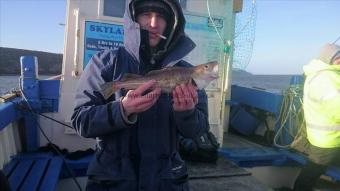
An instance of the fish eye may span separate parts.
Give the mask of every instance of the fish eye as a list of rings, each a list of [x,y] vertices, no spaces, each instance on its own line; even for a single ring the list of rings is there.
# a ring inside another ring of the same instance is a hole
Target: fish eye
[[[203,66],[207,69],[210,67],[207,65]]]

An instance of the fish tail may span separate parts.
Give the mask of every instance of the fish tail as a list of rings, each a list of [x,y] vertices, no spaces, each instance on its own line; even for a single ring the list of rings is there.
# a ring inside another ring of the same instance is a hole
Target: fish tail
[[[105,99],[107,99],[112,95],[118,90],[120,89],[120,85],[119,84],[121,83],[117,82],[110,82],[103,84],[101,87],[102,93]]]

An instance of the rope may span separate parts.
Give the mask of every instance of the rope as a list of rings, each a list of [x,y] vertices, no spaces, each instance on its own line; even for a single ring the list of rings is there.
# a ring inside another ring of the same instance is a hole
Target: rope
[[[303,86],[301,84],[297,85],[291,85],[288,89],[283,92],[283,99],[280,110],[279,116],[275,123],[276,125],[280,125],[274,137],[274,143],[273,141],[274,146],[281,148],[287,148],[291,146],[291,144],[282,145],[278,143],[278,139],[283,137],[282,136],[286,133],[293,138],[293,143],[301,133],[303,129],[304,120],[303,116],[302,97]]]

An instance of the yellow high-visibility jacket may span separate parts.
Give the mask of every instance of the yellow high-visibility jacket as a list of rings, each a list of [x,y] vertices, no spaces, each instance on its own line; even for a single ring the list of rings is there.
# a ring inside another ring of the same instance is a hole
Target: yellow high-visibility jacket
[[[312,60],[309,64],[303,67],[304,72],[306,76],[306,80],[304,86],[303,105],[306,123],[308,141],[315,146],[323,148],[329,148],[340,147],[340,65],[330,65],[325,63],[320,60]]]

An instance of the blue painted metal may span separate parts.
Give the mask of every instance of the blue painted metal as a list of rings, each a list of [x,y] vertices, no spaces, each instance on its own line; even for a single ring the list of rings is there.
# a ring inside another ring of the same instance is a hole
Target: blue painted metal
[[[295,161],[297,164],[302,165],[306,165],[306,164],[308,160],[306,157],[301,154],[296,153],[292,152],[289,151],[284,149],[280,149],[279,152],[285,155],[289,161],[290,160]]]
[[[28,191],[33,190],[37,190],[50,191],[55,190],[59,177],[62,167],[63,162],[61,157],[55,157],[50,153],[26,153],[24,154],[19,154],[12,159],[4,168],[4,171],[9,180],[12,190],[26,190]]]
[[[60,80],[43,80],[39,81],[37,78],[37,58],[28,56],[24,57],[21,57],[21,80],[20,85],[26,99],[17,98],[9,102],[0,105],[0,116],[5,116],[0,118],[0,130],[4,128],[14,121],[18,120],[22,117],[24,118],[25,128],[25,133],[24,145],[27,151],[35,151],[39,144],[38,133],[38,115],[34,113],[47,112],[53,112],[58,111],[58,104],[60,85]],[[34,153],[28,154],[17,154],[4,168],[5,174],[9,177],[10,185],[13,190],[38,190],[54,190],[58,180],[63,162],[61,157],[54,157],[49,153]],[[19,109],[17,104],[21,106]],[[23,105],[26,109],[22,109]],[[33,113],[30,109],[34,109]]]
[[[224,148],[220,149],[219,153],[223,156],[230,160],[234,162],[241,167],[267,166],[271,166],[273,165],[277,166],[282,165],[286,162],[286,158],[287,159],[285,155],[272,148],[266,147],[257,148],[255,147],[252,148],[249,147],[245,148]]]
[[[225,105],[234,106],[240,105],[239,104],[239,102],[232,100],[225,100]]]
[[[19,190],[20,186],[23,182],[26,176],[26,174],[28,174],[30,169],[33,164],[34,161],[32,160],[24,160],[26,161],[21,161],[15,169],[14,171],[9,178],[9,183],[12,190]]]
[[[230,124],[233,129],[242,134],[248,136],[254,133],[258,126],[260,122],[257,118],[253,116],[244,109],[245,108],[239,107],[234,107],[232,110],[230,117]]]
[[[46,159],[39,159],[34,161],[34,164],[27,177],[22,185],[22,189],[19,190],[23,191],[27,191],[38,190],[38,188],[40,181],[43,176],[45,171],[48,167],[48,160]]]
[[[18,165],[19,161],[20,160],[14,159],[12,159],[9,163],[4,166],[3,170],[7,178],[8,177],[12,174],[12,173],[17,165]]]
[[[38,148],[39,144],[38,133],[38,116],[30,111],[26,110],[22,112],[24,115],[25,132],[26,142],[26,150],[29,151],[34,151]]]
[[[24,94],[29,104],[29,108],[36,110],[39,110],[41,106],[39,98],[40,98],[39,93],[39,84],[37,79],[38,77],[38,64],[37,57],[29,56],[22,56],[20,62],[21,60],[21,87]],[[26,147],[27,151],[32,151],[38,148],[39,143],[37,121],[38,123],[38,116],[27,111],[24,113],[26,140]]]
[[[27,152],[25,153],[20,153],[16,155],[14,159],[21,160],[32,159],[36,159],[40,158],[38,159],[48,159],[53,157],[55,155],[51,152]]]
[[[37,57],[29,56],[22,56],[21,59],[21,85],[24,95],[29,103],[29,107],[37,112],[53,112],[58,111],[58,103],[60,84],[60,80],[38,80],[38,64]],[[26,143],[27,151],[32,151],[36,149],[39,145],[38,132],[38,115],[34,114],[29,111],[25,111],[24,114],[26,134]]]
[[[26,97],[30,103],[31,107],[35,109],[39,109],[40,104],[39,103],[39,97],[40,99],[39,92],[38,71],[38,62],[37,57],[29,56],[23,56],[20,58],[21,66],[21,87]]]
[[[256,128],[259,121],[253,116],[244,109],[244,105],[246,107],[258,109],[271,113],[277,117],[280,111],[283,96],[282,95],[260,89],[256,89],[234,85],[232,85],[231,89],[231,98],[233,105],[230,116],[230,122],[233,127],[236,127],[237,130],[244,135],[250,135]],[[242,148],[227,148],[221,149],[220,154],[233,161],[242,167],[266,166],[277,165],[281,165],[285,164],[286,160],[286,156],[282,154],[275,149],[270,147],[253,147],[250,146]]]
[[[305,80],[303,75],[296,75],[292,76],[290,80],[290,84],[304,84],[304,82]]]
[[[248,105],[255,108],[260,109],[271,112],[271,113],[278,114],[279,112],[282,100],[282,95],[261,90],[238,86],[236,85],[232,85],[231,98],[231,100],[238,102],[242,104]]]
[[[45,174],[45,177],[47,177],[43,182],[40,188],[41,191],[45,191],[54,190],[55,186],[56,187],[59,177],[59,176],[63,162],[61,158],[59,157],[53,157],[50,162],[50,165]]]
[[[60,91],[60,80],[40,80],[39,83],[40,96],[41,106],[41,112],[57,112],[58,110],[59,101]]]
[[[0,105],[0,131],[14,121],[15,121],[19,120],[22,116],[22,113],[17,109],[15,104],[20,104],[22,100],[19,98],[15,98],[12,102],[8,102],[1,104]]]
[[[31,107],[37,112],[54,112],[58,111],[59,99],[60,84],[60,80],[37,80],[35,72],[37,70],[35,67],[36,65],[34,57],[21,57],[22,64],[22,84],[23,90],[27,99]],[[33,151],[38,147],[39,143],[38,135],[37,120],[38,116],[36,114],[32,114],[28,109],[26,102],[20,98],[16,98],[9,102],[0,104],[0,130],[6,127],[11,123],[18,120],[23,117],[25,122],[26,133],[25,142],[26,149],[29,151]],[[26,105],[26,109],[24,111],[17,107],[17,105]]]

